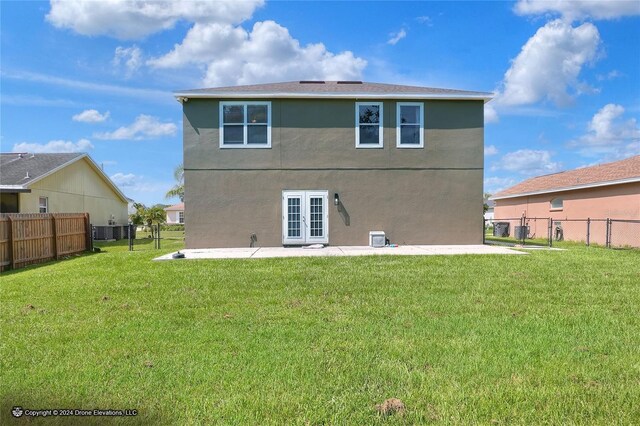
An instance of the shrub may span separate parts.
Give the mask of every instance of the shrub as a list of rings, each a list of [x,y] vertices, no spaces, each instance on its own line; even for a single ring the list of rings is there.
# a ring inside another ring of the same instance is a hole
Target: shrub
[[[163,224],[161,228],[161,231],[183,231],[185,230],[184,225],[185,224]]]

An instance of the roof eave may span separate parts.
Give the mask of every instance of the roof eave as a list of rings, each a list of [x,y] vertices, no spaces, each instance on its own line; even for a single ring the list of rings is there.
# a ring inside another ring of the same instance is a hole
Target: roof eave
[[[497,200],[515,198],[552,193],[564,192],[574,190],[584,189],[630,183],[640,182],[640,176],[635,177],[610,181],[598,182],[586,184],[555,188],[535,191],[526,192],[515,194],[511,194],[502,196],[498,195],[490,197],[489,200]]]
[[[482,93],[476,94],[435,94],[413,93],[319,93],[279,92],[222,92],[218,93],[196,92],[174,92],[174,97],[179,101],[188,100],[189,98],[212,99],[243,99],[247,98],[258,99],[280,99],[289,98],[312,99],[316,98],[319,99],[325,98],[332,99],[413,99],[436,100],[482,100],[486,103],[493,99],[493,94],[486,94]]]
[[[30,193],[32,190],[21,185],[0,185],[0,193]]]

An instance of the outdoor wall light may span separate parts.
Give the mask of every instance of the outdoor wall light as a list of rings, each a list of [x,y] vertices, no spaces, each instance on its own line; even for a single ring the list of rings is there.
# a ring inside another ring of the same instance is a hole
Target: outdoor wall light
[[[334,205],[337,206],[338,206],[340,202],[339,195],[338,193],[334,193]]]

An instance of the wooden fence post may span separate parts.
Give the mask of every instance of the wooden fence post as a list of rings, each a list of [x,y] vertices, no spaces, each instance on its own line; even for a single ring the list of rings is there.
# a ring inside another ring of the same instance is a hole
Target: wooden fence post
[[[92,250],[92,243],[93,239],[89,213],[85,212],[84,216],[85,232],[85,250],[88,251]]]
[[[14,269],[15,265],[13,251],[13,223],[12,219],[10,215],[7,215],[8,221],[8,233],[7,238],[8,236],[7,248],[9,256],[9,264],[11,269]]]
[[[57,233],[57,224],[56,215],[52,213],[51,216],[52,223],[53,243],[53,247],[54,251],[53,256],[55,260],[58,260],[58,253],[59,251]]]

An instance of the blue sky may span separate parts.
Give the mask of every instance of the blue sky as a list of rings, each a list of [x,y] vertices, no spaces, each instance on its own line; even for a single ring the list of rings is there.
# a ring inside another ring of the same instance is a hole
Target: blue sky
[[[129,197],[147,204],[176,202],[163,197],[173,183],[173,168],[182,161],[181,108],[171,94],[173,90],[300,79],[348,79],[496,92],[496,98],[485,107],[485,190],[492,193],[532,176],[640,155],[640,2],[533,0],[513,2],[305,2],[261,1],[199,2],[1,1],[1,152],[88,152]]]

